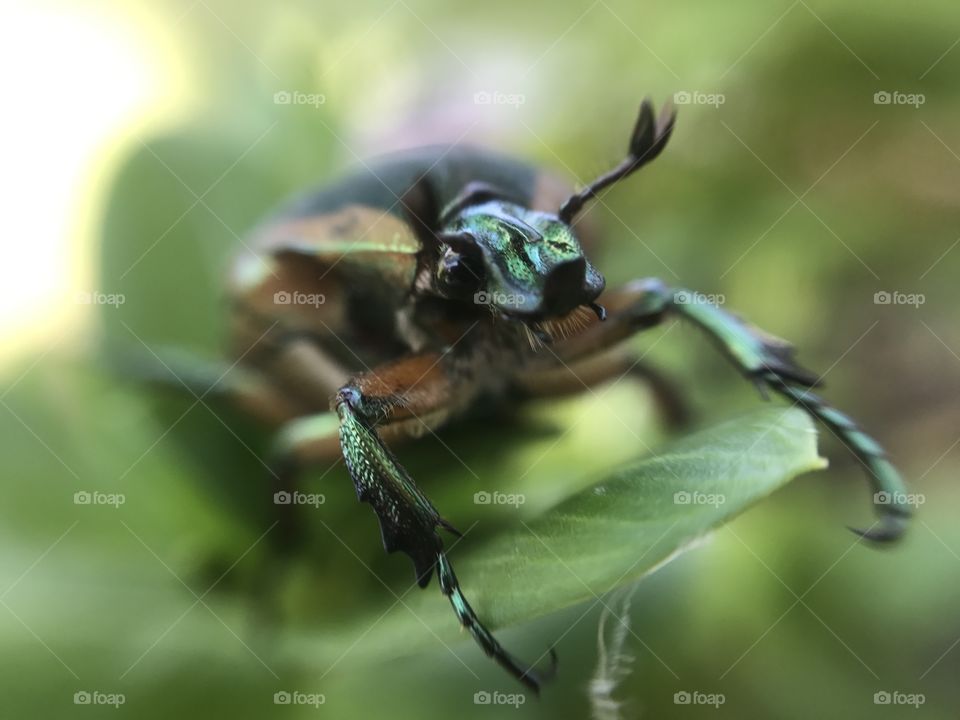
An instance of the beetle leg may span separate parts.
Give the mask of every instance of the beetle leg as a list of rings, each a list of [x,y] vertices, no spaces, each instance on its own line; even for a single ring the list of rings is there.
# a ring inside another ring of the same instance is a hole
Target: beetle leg
[[[339,433],[342,453],[355,486],[359,499],[372,505],[378,517],[383,543],[387,552],[402,551],[413,559],[418,585],[425,587],[436,567],[442,593],[448,598],[460,623],[467,629],[484,652],[535,693],[552,672],[541,674],[519,662],[504,649],[482,623],[464,596],[439,534],[439,527],[460,535],[438,512],[378,435],[377,428],[403,423],[411,431],[424,422],[439,422],[470,399],[469,389],[451,379],[442,357],[434,353],[406,358],[355,378],[342,387],[333,401],[340,423]]]
[[[179,394],[187,393],[198,399],[232,404],[272,425],[279,424],[297,415],[299,410],[283,390],[275,385],[268,375],[255,368],[212,360],[180,350],[164,348],[139,350],[127,348],[110,358],[120,375]]]
[[[274,490],[278,492],[293,492],[297,486],[297,479],[303,468],[321,462],[333,460],[341,456],[341,446],[339,434],[340,422],[337,413],[328,409],[322,412],[313,412],[319,404],[318,397],[326,395],[325,404],[337,387],[330,388],[329,383],[341,371],[318,347],[305,338],[289,335],[274,342],[276,347],[265,361],[273,374],[287,379],[281,396],[298,405],[301,412],[309,413],[286,418],[275,438],[269,469]],[[377,430],[381,438],[389,441],[414,436],[426,426],[409,415],[384,424]],[[278,508],[281,524],[289,538],[296,538],[298,525],[294,507],[281,504]],[[293,392],[294,386],[300,389],[299,395]]]
[[[582,333],[555,348],[561,357],[576,358],[587,354],[590,348],[612,345],[637,330],[657,324],[670,313],[691,321],[707,335],[744,375],[762,389],[769,388],[801,407],[835,434],[863,464],[875,495],[875,504],[879,516],[875,528],[853,531],[869,540],[884,542],[897,540],[904,531],[911,512],[906,502],[904,482],[882,447],[847,415],[832,407],[809,389],[819,384],[819,378],[794,364],[792,347],[784,341],[769,335],[713,304],[701,301],[697,295],[686,290],[669,287],[656,278],[632,282],[602,299],[610,314],[606,322],[593,321]]]
[[[533,397],[556,397],[580,393],[585,389],[611,380],[618,381],[626,376],[638,381],[649,388],[658,412],[668,427],[674,430],[680,430],[689,426],[692,419],[692,412],[686,399],[677,383],[659,369],[630,353],[617,349],[547,369],[539,369],[521,374],[514,381],[522,392]]]

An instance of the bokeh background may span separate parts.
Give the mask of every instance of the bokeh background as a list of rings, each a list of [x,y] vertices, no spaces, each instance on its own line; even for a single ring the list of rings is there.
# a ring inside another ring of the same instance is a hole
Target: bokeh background
[[[3,459],[0,558],[0,706],[5,717],[490,717],[590,717],[588,687],[597,662],[598,606],[563,636],[561,676],[539,702],[493,707],[473,703],[474,692],[516,689],[467,639],[446,647],[430,637],[379,632],[378,619],[410,582],[406,560],[382,554],[373,513],[357,503],[342,464],[307,479],[325,497],[323,522],[300,555],[282,556],[271,541],[259,460],[270,438],[225,408],[143,388],[112,369],[126,349],[177,348],[215,359],[223,344],[222,270],[253,222],[285,196],[379,151],[437,141],[488,143],[584,181],[618,160],[641,96],[681,101],[677,131],[665,156],[592,208],[609,241],[594,260],[612,284],[648,274],[724,297],[727,305],[800,346],[803,364],[825,373],[828,397],[854,414],[886,445],[923,503],[905,541],[889,551],[870,550],[843,529],[868,520],[869,496],[853,459],[826,437],[830,470],[804,476],[644,581],[633,593],[624,651],[634,659],[616,691],[622,717],[955,717],[960,709],[960,524],[956,523],[960,371],[956,281],[960,267],[960,93],[960,13],[947,0],[892,3],[828,0],[699,2],[331,2],[235,3],[218,0],[5,2],[3,27],[5,236],[0,293],[0,455]],[[402,458],[448,517],[481,520],[468,545],[516,517],[480,515],[470,499],[476,490],[515,477],[537,506],[555,502],[558,488],[635,456],[668,440],[643,389],[622,384],[602,395],[535,405],[510,424],[472,423],[403,449]],[[687,385],[701,426],[737,415],[761,401],[693,329],[678,326],[631,341]],[[516,653],[534,657],[582,615],[585,605],[500,632]],[[121,709],[74,705],[77,691],[124,694]],[[325,696],[321,707],[274,705],[274,692],[296,690]],[[75,492],[123,493],[121,507],[76,505]],[[723,694],[721,707],[675,705],[679,691]],[[923,694],[920,708],[875,704],[876,692]],[[919,297],[910,303],[876,301],[877,292]]]

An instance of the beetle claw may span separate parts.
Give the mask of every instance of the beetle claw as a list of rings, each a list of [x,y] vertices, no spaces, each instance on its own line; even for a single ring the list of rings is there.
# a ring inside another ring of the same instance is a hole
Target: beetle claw
[[[848,526],[851,531],[857,535],[872,542],[885,544],[895,542],[903,535],[909,522],[909,515],[897,513],[890,513],[882,516],[870,528],[860,529]]]
[[[446,520],[441,517],[438,520],[438,524],[446,530],[458,538],[463,538],[463,533],[456,528]]]

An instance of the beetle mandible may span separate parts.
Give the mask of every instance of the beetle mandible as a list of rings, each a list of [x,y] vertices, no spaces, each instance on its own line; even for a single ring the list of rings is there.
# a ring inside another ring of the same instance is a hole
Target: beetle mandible
[[[708,336],[748,379],[800,406],[846,444],[864,467],[874,491],[889,493],[872,528],[855,531],[876,543],[898,539],[909,517],[900,477],[880,446],[848,417],[811,392],[819,378],[794,363],[792,347],[710,303],[689,302],[690,292],[647,278],[606,292],[604,278],[584,254],[597,240],[577,218],[584,205],[602,190],[629,176],[663,152],[676,118],[669,106],[656,115],[648,99],[641,104],[624,161],[576,193],[555,177],[511,158],[476,148],[436,146],[390,155],[326,188],[295,199],[252,233],[258,254],[238,257],[229,280],[234,358],[245,372],[232,390],[249,410],[279,427],[274,473],[282,487],[290,487],[298,471],[341,452],[360,500],[371,504],[378,518],[386,551],[402,551],[412,559],[418,584],[425,588],[434,572],[457,617],[486,653],[534,692],[556,667],[538,671],[512,657],[484,626],[464,596],[445,550],[441,531],[458,534],[407,473],[386,444],[425,433],[471,409],[479,399],[494,397],[511,404],[532,396],[583,390],[584,386],[626,374],[647,380],[669,419],[681,420],[683,403],[663,376],[618,347],[621,341],[674,315],[690,321]]]

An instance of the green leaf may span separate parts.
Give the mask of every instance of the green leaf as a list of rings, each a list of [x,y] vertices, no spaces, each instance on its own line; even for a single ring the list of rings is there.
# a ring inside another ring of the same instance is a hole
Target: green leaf
[[[624,466],[531,520],[518,522],[473,552],[456,545],[451,554],[468,599],[492,629],[524,621],[585,601],[649,573],[799,474],[827,466],[817,453],[815,428],[804,411],[774,406],[688,436],[655,455]],[[386,618],[377,618],[377,631],[368,648],[381,653],[388,647],[408,649],[455,635],[456,621],[434,584],[425,592],[409,592]],[[318,641],[328,653],[339,645],[328,630],[322,635],[302,635],[293,642],[304,652],[317,652]],[[356,637],[356,628],[343,628],[343,642]],[[352,651],[357,661],[365,652]]]
[[[721,424],[678,441],[659,453],[621,468],[528,523],[521,523],[471,556],[459,573],[477,608],[492,625],[505,625],[557,610],[602,593],[643,576],[801,473],[827,466],[816,450],[816,432],[805,411],[772,407]]]

